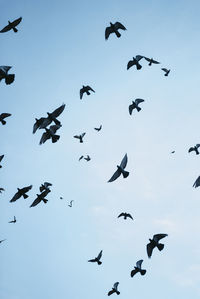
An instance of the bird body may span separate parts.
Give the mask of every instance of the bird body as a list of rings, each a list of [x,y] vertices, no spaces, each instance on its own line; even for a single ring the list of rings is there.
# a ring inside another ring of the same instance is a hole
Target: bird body
[[[115,33],[118,38],[122,35],[118,32],[119,29],[124,30],[126,30],[125,26],[123,25],[119,22],[114,23],[114,24],[110,22],[110,26],[106,27],[105,34],[105,39],[108,40],[108,39],[110,35],[110,34]]]
[[[102,256],[102,250],[101,250],[97,257],[93,258],[95,259],[88,260],[88,262],[97,262],[98,265],[101,265],[102,263],[100,260]]]
[[[20,188],[16,188],[19,190],[17,192],[10,201],[10,202],[14,202],[20,198],[22,195],[24,199],[28,198],[28,195],[26,193],[30,190],[32,189],[32,185],[25,187],[21,189]]]
[[[141,275],[145,275],[146,274],[146,270],[142,269],[141,268],[141,267],[143,260],[140,260],[136,262],[136,267],[134,267],[134,268],[131,272],[131,277],[132,277],[137,273],[139,272]]]
[[[131,214],[124,212],[122,212],[118,217],[118,218],[123,217],[124,217],[125,221],[128,217],[129,218],[133,220],[133,216],[132,218]]]
[[[135,109],[139,112],[141,109],[138,105],[143,102],[145,101],[142,99],[137,98],[134,102],[133,100],[131,105],[129,105],[129,114],[132,115],[132,111]]]
[[[12,83],[13,83],[14,79],[15,79],[15,75],[13,74],[8,74],[8,71],[13,67],[9,66],[0,66],[0,82],[3,79],[5,79],[5,83],[8,85]]]
[[[117,166],[117,170],[109,180],[108,182],[112,182],[114,181],[122,174],[124,178],[128,177],[129,174],[130,173],[124,170],[127,164],[128,160],[127,154],[125,154],[125,155],[121,162],[120,167],[118,164]]]
[[[159,239],[160,240],[165,237],[169,235],[166,234],[157,234],[153,236],[153,239],[149,239],[150,243],[147,244],[147,254],[150,259],[152,255],[152,253],[154,248],[157,247],[159,251],[162,251],[164,247],[164,244],[159,243]]]
[[[22,17],[21,17],[17,19],[12,22],[8,21],[8,25],[3,28],[0,32],[1,33],[7,32],[11,30],[13,30],[15,33],[19,31],[18,30],[16,27],[22,20]]]

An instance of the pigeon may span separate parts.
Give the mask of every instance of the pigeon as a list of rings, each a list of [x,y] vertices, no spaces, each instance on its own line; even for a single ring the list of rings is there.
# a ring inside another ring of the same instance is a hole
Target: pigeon
[[[3,28],[0,32],[1,33],[7,32],[11,30],[13,30],[16,34],[18,31],[18,29],[16,29],[16,26],[20,24],[19,23],[22,21],[22,17],[21,17],[17,19],[12,22],[8,21],[8,25]]]
[[[13,67],[9,66],[0,66],[0,82],[3,79],[5,79],[5,83],[8,85],[14,82],[15,76],[15,74],[8,74],[8,71]]]
[[[4,240],[0,240],[0,243],[4,242],[6,239],[2,239]]]
[[[1,113],[0,116],[0,121],[2,124],[3,125],[7,124],[6,123],[6,121],[4,119],[12,115],[9,113]]]
[[[151,66],[153,64],[159,64],[161,63],[157,61],[152,58],[149,58],[145,57],[143,58],[149,62],[149,66]]]
[[[114,181],[122,174],[124,178],[128,177],[129,174],[130,173],[124,170],[127,164],[128,158],[126,153],[125,155],[121,162],[120,166],[117,165],[118,170],[117,168],[117,170],[109,180],[108,182],[112,182]]]
[[[168,75],[170,71],[170,68],[169,70],[165,68],[162,68],[162,69],[165,73],[164,77],[165,76],[169,76]]]
[[[83,159],[84,158],[83,154],[81,157],[80,155],[79,161]]]
[[[33,127],[33,135],[43,124],[45,119],[46,121],[46,118],[42,117],[39,119],[35,118],[36,121]]]
[[[200,144],[196,144],[194,147],[190,147],[188,151],[188,153],[193,152],[191,151],[195,151],[196,155],[200,154],[199,153],[198,149],[200,146]]]
[[[102,129],[102,125],[101,124],[99,128],[93,128],[97,131],[100,131]]]
[[[67,206],[72,207],[72,202],[75,200],[71,200],[69,205]]]
[[[16,217],[14,215],[14,220],[7,222],[10,223],[16,223]]]
[[[76,138],[80,140],[80,143],[83,143],[83,137],[84,137],[86,133],[85,132],[80,135],[75,135],[74,138]]]
[[[5,189],[0,187],[0,193],[1,195],[2,191],[5,191]]]
[[[131,105],[129,105],[129,114],[132,115],[132,111],[135,109],[139,112],[141,109],[138,105],[143,102],[145,101],[142,99],[137,98],[134,102],[133,100]]]
[[[84,158],[87,162],[91,160],[90,156],[88,154],[86,158]]]
[[[200,176],[199,176],[194,183],[193,186],[194,187],[196,188],[200,186]]]
[[[52,141],[52,143],[54,143],[58,141],[60,137],[60,135],[57,135],[55,134],[56,132],[62,125],[51,125],[49,129],[45,128],[45,131],[47,132],[44,132],[41,138],[39,143],[40,145],[44,143],[49,139],[53,140]]]
[[[84,84],[80,90],[80,99],[82,99],[84,93],[87,93],[85,94],[90,95],[90,92],[88,91],[91,91],[95,93],[95,91],[89,86],[84,86]]]
[[[110,34],[115,33],[118,38],[122,35],[118,32],[119,29],[124,30],[126,30],[125,26],[123,25],[119,22],[114,23],[114,24],[110,22],[110,26],[108,27],[106,27],[105,32],[105,39],[108,40],[108,39],[110,35]]]
[[[116,293],[118,296],[120,293],[118,290],[118,288],[119,282],[115,282],[117,283],[114,283],[112,290],[111,289],[108,293],[108,296],[113,295],[111,294]]]
[[[156,247],[160,250],[158,251],[162,251],[164,247],[164,244],[159,243],[159,239],[160,240],[165,237],[169,235],[166,234],[157,234],[153,236],[153,239],[149,239],[150,243],[147,244],[147,254],[150,259],[152,255],[152,253],[154,248]]]
[[[143,260],[140,260],[136,262],[136,267],[134,267],[133,271],[132,269],[130,276],[131,274],[131,278],[132,277],[137,273],[139,272],[141,275],[145,275],[146,274],[146,270],[141,269],[141,267]]]
[[[47,112],[48,117],[43,120],[42,123],[39,128],[42,129],[46,128],[49,124],[50,125],[52,121],[56,124],[56,125],[61,126],[60,120],[59,122],[57,119],[57,117],[63,112],[65,108],[65,104],[62,104],[61,106],[56,109],[51,113]]]
[[[41,192],[45,190],[50,190],[49,187],[53,185],[52,184],[47,182],[44,182],[44,184],[41,184],[40,189],[39,187],[40,191]]]
[[[123,216],[126,221],[127,218],[131,218],[133,220],[132,216],[131,215],[131,214],[124,212],[122,212],[118,217],[118,218]]]
[[[4,157],[4,155],[1,155],[0,158],[0,163]],[[0,168],[2,168],[2,165],[0,165]]]
[[[127,66],[127,70],[131,67],[135,65],[136,65],[137,70],[140,70],[142,67],[142,65],[138,62],[143,58],[145,57],[141,55],[136,55],[136,57],[132,57],[134,58],[128,62]]]
[[[32,189],[32,185],[25,187],[21,189],[20,188],[16,188],[19,190],[17,192],[10,201],[10,202],[14,202],[20,198],[22,195],[24,199],[28,198],[28,195],[26,193],[30,190]]]
[[[101,250],[97,257],[93,258],[95,259],[88,260],[88,262],[97,262],[98,265],[101,265],[102,263],[100,260],[102,256],[102,250]]]
[[[37,197],[33,202],[30,207],[33,207],[37,205],[42,201],[46,204],[48,201],[49,200],[45,199],[45,196],[50,192],[52,191],[49,189],[44,191],[40,194],[36,194],[37,196]]]

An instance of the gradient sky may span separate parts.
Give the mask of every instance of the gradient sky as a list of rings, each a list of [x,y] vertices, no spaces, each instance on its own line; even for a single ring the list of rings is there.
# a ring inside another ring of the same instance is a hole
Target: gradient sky
[[[1,65],[13,66],[11,72],[16,74],[15,82],[10,86],[0,82],[1,102],[1,112],[13,113],[5,126],[0,125],[1,143],[0,154],[6,154],[2,162],[0,187],[4,187],[6,191],[0,195],[0,239],[7,238],[6,242],[0,244],[0,299],[52,299],[79,298],[96,299],[106,298],[114,282],[119,281],[120,299],[137,298],[148,299],[163,298],[199,299],[200,293],[200,189],[191,188],[200,173],[200,158],[193,153],[188,154],[188,148],[200,142],[200,136],[198,124],[200,107],[199,94],[200,45],[199,41],[200,23],[199,17],[200,1],[168,0],[153,0],[121,1],[117,0],[87,1],[54,1],[0,0],[0,28],[4,27],[8,21],[23,16],[18,33],[10,32],[1,34]],[[48,141],[40,147],[41,131],[31,134],[35,117],[40,118],[58,107],[63,103],[67,105],[59,119],[63,125],[59,131],[61,138],[55,145]],[[162,252],[154,251],[151,259],[147,259],[146,246],[149,238],[158,233],[168,233],[168,237],[163,240],[165,247]],[[53,186],[46,205],[42,203],[34,208],[29,208],[44,181],[52,182]],[[148,66],[147,61],[141,61],[143,67],[139,72],[134,68],[126,70],[127,62],[137,54],[155,58],[161,65]],[[126,152],[128,156],[127,170],[131,172],[127,179],[120,178],[112,183],[107,183]],[[120,21],[127,29],[118,40],[114,34],[105,42],[104,33],[110,22]],[[18,188],[33,184],[28,200],[21,198],[13,204],[9,202]],[[138,259],[144,259],[143,265],[147,272],[145,276],[130,277],[130,272]],[[128,105],[137,97],[145,99],[140,113],[128,114]],[[79,99],[79,90],[83,84],[91,86],[97,93]],[[96,256],[103,249],[102,266],[86,262]],[[135,221],[116,218],[122,211],[131,212]],[[72,135],[86,132],[84,143],[80,144]],[[81,154],[91,156],[91,162],[77,161]],[[165,77],[160,67],[171,68],[169,77]],[[98,133],[93,129],[101,124],[104,128]],[[8,224],[15,214],[17,224]],[[73,199],[75,204],[71,210],[67,204]]]

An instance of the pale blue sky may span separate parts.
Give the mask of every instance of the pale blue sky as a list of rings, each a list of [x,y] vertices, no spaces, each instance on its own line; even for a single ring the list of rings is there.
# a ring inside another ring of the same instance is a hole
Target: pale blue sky
[[[115,0],[103,1],[6,1],[0,0],[0,27],[6,26],[7,21],[23,16],[18,33],[9,32],[1,35],[1,65],[11,65],[16,77],[15,81],[10,87],[0,82],[1,98],[1,112],[13,113],[5,126],[0,125],[1,143],[0,154],[6,154],[2,163],[0,187],[7,189],[0,197],[0,239],[7,239],[0,247],[1,264],[0,299],[26,299],[105,298],[114,282],[119,281],[120,299],[131,298],[154,299],[160,296],[164,298],[198,299],[200,295],[200,222],[199,218],[200,198],[200,189],[195,189],[191,186],[200,174],[199,156],[187,153],[189,147],[200,142],[198,123],[200,106],[199,94],[200,45],[199,40],[200,24],[199,17],[200,1],[171,1],[154,0],[121,1]],[[62,138],[55,144],[48,142],[39,147],[40,131],[33,135],[32,130],[35,117],[42,117],[62,104],[66,102],[66,109],[60,117],[62,127],[59,132]],[[155,251],[150,261],[147,257],[146,247],[149,237],[156,233],[168,233],[169,237],[163,240],[165,247],[162,253]],[[53,184],[48,203],[29,208],[44,180]],[[119,178],[115,183],[106,183],[127,151],[128,157],[127,169],[131,173],[126,180]],[[149,67],[146,61],[141,61],[143,68],[139,72],[133,68],[126,70],[127,62],[137,54],[153,57],[162,63]],[[121,21],[127,29],[118,40],[114,35],[105,42],[104,33],[109,22]],[[8,203],[18,188],[30,185],[34,185],[27,200],[21,199],[12,204]],[[143,265],[148,271],[144,277],[138,275],[130,279],[130,272],[138,259],[144,259]],[[142,111],[129,116],[128,105],[137,97],[146,99],[141,105]],[[97,93],[79,100],[79,90],[83,84],[89,84]],[[103,254],[101,267],[86,261],[96,256],[102,248]],[[116,217],[122,210],[133,214],[134,221],[124,221]],[[72,136],[86,131],[85,141],[82,145]],[[89,163],[77,161],[81,154],[89,154],[92,159]],[[164,77],[161,67],[171,68],[168,78]],[[18,221],[13,225],[7,223],[15,215]],[[71,210],[66,204],[74,198],[74,206]],[[92,128],[103,125],[102,131],[98,133]],[[173,155],[169,154],[173,150],[177,152]]]

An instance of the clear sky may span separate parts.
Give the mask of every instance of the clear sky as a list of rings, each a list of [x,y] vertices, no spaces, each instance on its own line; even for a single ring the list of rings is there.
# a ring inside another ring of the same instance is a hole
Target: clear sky
[[[94,299],[106,298],[114,282],[119,281],[120,299],[137,298],[147,299],[163,298],[199,299],[200,293],[200,188],[192,188],[193,183],[200,174],[200,157],[188,152],[189,147],[200,143],[199,122],[200,105],[199,94],[200,45],[199,41],[200,23],[199,17],[200,1],[151,0],[123,1],[116,0],[88,1],[54,1],[0,0],[0,28],[21,15],[23,19],[16,34],[12,31],[0,35],[1,53],[1,65],[12,65],[11,73],[16,73],[15,81],[10,87],[0,82],[1,112],[13,113],[5,126],[0,125],[1,144],[0,155],[6,155],[2,161],[0,187],[4,187],[6,191],[0,195],[0,238],[7,241],[0,244],[0,299],[50,299],[81,298]],[[54,144],[49,141],[40,146],[41,129],[33,136],[32,131],[35,117],[39,118],[59,107],[63,102],[67,105],[59,119],[62,123],[60,140]],[[163,240],[165,247],[161,253],[155,250],[151,259],[147,258],[146,247],[149,238],[158,233],[168,233],[168,237]],[[53,183],[46,206],[42,203],[34,208],[28,208],[39,191],[40,184],[46,181]],[[149,67],[147,61],[141,61],[143,68],[138,72],[134,67],[126,71],[127,62],[134,56],[139,54],[154,58],[162,63]],[[112,183],[107,183],[126,152],[128,156],[127,170],[131,172],[127,179],[120,178]],[[104,33],[107,25],[118,20],[127,28],[119,39],[113,35],[105,42]],[[14,203],[8,202],[18,189],[33,184],[28,200],[21,198]],[[144,259],[143,266],[147,271],[145,276],[130,277],[130,272],[138,259]],[[134,111],[131,117],[128,113],[128,106],[136,97],[145,99],[140,112]],[[79,90],[83,84],[91,86],[96,92],[79,100]],[[103,249],[102,266],[86,262],[98,254]],[[131,213],[135,221],[116,218],[122,211]],[[80,144],[72,135],[86,132],[84,143]],[[160,67],[171,68],[170,77],[165,77]],[[91,162],[77,160],[82,154],[91,156]],[[103,129],[98,133],[93,129],[101,124]],[[68,202],[74,199],[74,208],[68,208]],[[15,214],[17,224],[8,224]]]

